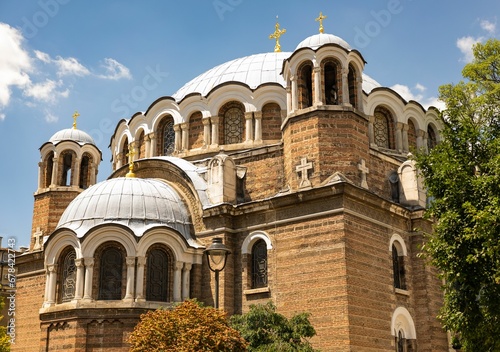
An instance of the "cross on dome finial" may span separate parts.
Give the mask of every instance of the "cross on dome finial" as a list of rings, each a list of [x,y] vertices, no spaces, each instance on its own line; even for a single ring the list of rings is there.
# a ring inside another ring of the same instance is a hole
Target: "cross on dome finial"
[[[276,16],[275,32],[270,35],[269,34],[269,39],[275,39],[276,41],[274,52],[281,52],[281,47],[279,42],[279,38],[285,33],[286,33],[286,29],[281,29],[280,31],[280,26],[278,22],[278,16]]]
[[[320,25],[319,27],[319,31],[320,33],[324,33],[323,20],[327,18],[327,16],[322,15],[322,13],[321,11],[319,17],[316,18],[315,21],[318,21]]]
[[[126,175],[126,177],[135,177],[134,168],[134,161],[135,149],[133,145],[134,144],[129,144],[129,151],[126,155],[128,158],[129,156],[129,171]]]
[[[73,129],[77,129],[77,119],[80,115],[76,110],[72,116],[74,121],[73,122]]]

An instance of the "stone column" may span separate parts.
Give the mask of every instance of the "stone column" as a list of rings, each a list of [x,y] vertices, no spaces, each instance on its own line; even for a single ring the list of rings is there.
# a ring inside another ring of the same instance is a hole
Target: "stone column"
[[[289,86],[286,87],[287,106],[287,111],[292,112],[292,100],[291,87]]]
[[[136,302],[143,301],[145,300],[144,289],[144,275],[145,269],[146,257],[140,256],[141,257],[137,257],[137,272],[136,293]]]
[[[211,138],[212,146],[217,146],[219,143],[219,125],[220,117],[218,116],[212,116],[210,118],[212,125],[212,136]]]
[[[134,298],[134,292],[135,268],[135,257],[131,256],[127,257],[126,258],[127,273],[126,284],[126,291],[124,299],[127,300],[133,300]]]
[[[151,146],[150,153],[150,157],[153,157],[158,155],[158,153],[157,149],[155,133],[153,132],[149,134],[150,140],[150,148]]]
[[[48,303],[49,291],[50,273],[47,266],[45,273],[46,273],[46,281],[45,288],[44,299],[43,308],[51,306]]]
[[[315,66],[313,70],[314,80],[314,89],[313,106],[314,106],[322,105],[322,99],[321,78],[321,69],[318,65],[316,68]]]
[[[409,146],[408,135],[409,125],[407,124],[403,124],[402,131],[402,136],[403,152],[406,153],[409,151]]]
[[[56,264],[52,264],[47,266],[48,276],[48,280],[47,284],[48,288],[46,292],[47,294],[46,301],[45,299],[45,304],[47,307],[55,304],[56,294],[57,272],[57,266]]]
[[[182,285],[181,281],[182,279],[181,275],[182,275],[183,262],[177,261],[174,266],[174,280],[173,285],[174,283],[173,292],[173,298],[174,302],[181,302],[181,297],[182,299],[181,293]]]
[[[403,148],[402,135],[402,131],[403,125],[401,122],[397,122],[395,128],[396,126],[395,133],[395,148],[398,152],[402,152]]]
[[[72,179],[73,179],[71,183],[72,186],[77,186],[78,188],[80,181],[79,183],[80,173],[81,160],[80,158],[76,158],[75,162],[75,166],[72,171]],[[74,170],[74,175],[73,173]]]
[[[89,182],[89,186],[92,185],[96,184],[97,176],[98,172],[96,164],[93,162],[89,164],[89,171],[90,177]]]
[[[85,270],[85,280],[84,291],[84,295],[83,299],[88,300],[92,300],[92,292],[94,260],[94,258],[92,257],[86,257],[88,258],[84,258]]]
[[[79,259],[75,259],[76,273],[76,284],[74,300],[79,300],[83,297],[84,279],[84,265],[83,258],[77,258]]]
[[[54,156],[53,159],[53,168],[52,172],[51,185],[49,186],[53,186],[53,187],[57,185],[58,165],[58,157]]]
[[[150,136],[149,134],[144,136],[145,148],[145,158],[149,158],[152,157],[151,152],[151,141]]]
[[[203,137],[203,148],[209,147],[211,138],[210,133],[210,118],[208,117],[204,117],[203,119],[202,117],[203,130],[204,128]]]
[[[192,267],[192,263],[184,263],[184,266],[182,272],[182,299],[183,301],[190,298],[190,272]]]
[[[369,142],[371,147],[377,147],[376,143],[375,142],[374,129],[375,117],[376,116],[373,115],[369,116],[368,132],[369,136]]]
[[[296,76],[292,76],[291,79],[292,87],[291,91],[292,103],[292,107],[291,112],[298,110],[298,96],[297,98],[298,93],[297,80]]]
[[[262,142],[262,111],[256,111],[255,113],[254,111],[255,125],[255,133],[254,138],[255,142]]]
[[[182,142],[181,144],[182,150],[188,150],[189,148],[189,123],[185,122],[181,124],[182,136]]]
[[[116,153],[118,154],[115,154],[116,167],[115,170],[120,169],[118,168],[122,167],[122,158],[120,157],[120,153]]]
[[[363,81],[362,77],[362,73],[361,72],[357,78],[357,108],[360,112],[364,113],[363,98],[363,90],[362,85]]]
[[[181,151],[182,147],[182,139],[180,123],[173,126],[173,127],[175,134],[175,140],[174,147],[174,151],[177,152]]]
[[[253,113],[251,112],[245,112],[244,116],[245,118],[245,142],[249,143],[253,141]]]
[[[349,94],[348,75],[348,68],[343,68],[342,71],[342,104],[345,105],[351,105],[349,99]]]
[[[44,173],[44,169],[45,163],[43,162],[39,162],[38,165],[38,189],[44,188],[44,176],[43,178]]]
[[[424,137],[426,133],[424,130],[419,129],[419,130],[416,131],[417,139],[417,149],[426,148],[426,144],[424,140]]]

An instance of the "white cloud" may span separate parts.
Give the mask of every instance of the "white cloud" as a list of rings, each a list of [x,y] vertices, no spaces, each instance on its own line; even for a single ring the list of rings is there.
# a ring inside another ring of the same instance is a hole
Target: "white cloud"
[[[415,87],[415,89],[416,89],[421,92],[424,92],[426,89],[426,87],[419,83],[417,83]]]
[[[54,123],[58,121],[59,119],[59,117],[53,114],[50,111],[46,110],[45,111],[45,115],[44,117],[46,122],[50,123]]]
[[[473,57],[474,58],[472,49],[473,45],[477,43],[482,41],[483,37],[475,38],[471,36],[468,36],[464,37],[458,38],[456,44],[459,50],[462,52],[463,56],[461,60],[468,63],[473,61]]]
[[[56,60],[52,60],[56,65],[58,69],[57,74],[59,76],[75,75],[78,76],[85,76],[90,74],[90,71],[86,67],[79,63],[77,59],[72,57],[67,58],[63,58],[60,56],[56,56]]]
[[[496,23],[493,23],[487,20],[481,20],[480,23],[481,28],[487,32],[491,35],[495,34],[496,30]]]
[[[128,68],[122,64],[115,60],[111,58],[105,58],[102,66],[106,73],[102,75],[98,75],[98,77],[106,79],[117,80],[123,78],[127,79],[131,79],[132,77]]]
[[[420,93],[415,94],[410,87],[405,85],[399,84],[394,85],[390,88],[400,94],[402,98],[408,101],[413,100],[417,102],[422,105],[427,110],[431,105],[439,109],[439,110],[443,110],[445,106],[443,102],[442,102],[436,97],[426,97],[422,94],[427,88],[418,82],[413,89],[416,90],[420,92]]]
[[[45,63],[50,63],[51,61],[51,60],[50,56],[46,53],[36,50],[34,50],[34,51],[36,58]]]
[[[1,121],[5,120],[6,116],[4,113],[0,113],[0,121]]]
[[[401,97],[407,101],[413,100],[418,101],[422,100],[423,96],[420,94],[415,95],[411,90],[411,88],[405,85],[397,84],[390,87],[390,88],[398,93]]]
[[[69,90],[67,89],[60,91],[56,90],[63,85],[63,81],[58,81],[58,82],[48,79],[46,81],[41,83],[29,84],[27,88],[24,91],[24,95],[33,98],[34,100],[49,103],[55,103],[60,97],[67,98],[69,95]]]
[[[30,82],[28,73],[32,70],[32,63],[29,55],[23,47],[23,38],[20,31],[4,23],[0,23],[0,53],[1,51],[0,60],[0,109],[8,105],[11,97],[11,86],[23,87]],[[6,115],[2,114],[4,120]]]

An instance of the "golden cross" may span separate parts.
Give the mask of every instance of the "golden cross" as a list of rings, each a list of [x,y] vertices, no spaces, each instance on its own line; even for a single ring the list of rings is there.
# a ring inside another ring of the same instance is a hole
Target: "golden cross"
[[[285,32],[286,34],[286,29],[279,29],[278,16],[276,16],[276,20],[275,31],[270,36],[269,34],[269,39],[276,39],[276,43],[275,47],[274,52],[281,52],[281,47],[279,43],[279,39]]]
[[[135,149],[133,145],[134,144],[129,144],[129,151],[126,155],[128,158],[129,156],[129,171],[126,175],[126,177],[135,177],[134,169],[134,165],[133,158],[136,153],[135,154]]]
[[[77,127],[76,128],[77,124],[76,123],[77,119],[80,115],[76,110],[72,116],[74,121],[73,122],[73,129],[76,129]]]
[[[315,21],[319,21],[320,25],[319,30],[320,33],[324,33],[323,20],[327,18],[327,16],[323,16],[321,11],[319,17],[315,19]]]

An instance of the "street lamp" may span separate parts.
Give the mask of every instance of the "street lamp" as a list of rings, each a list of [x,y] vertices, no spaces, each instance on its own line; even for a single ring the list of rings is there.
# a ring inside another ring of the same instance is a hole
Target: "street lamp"
[[[227,260],[227,256],[231,253],[229,249],[222,243],[222,238],[216,238],[218,237],[212,239],[212,243],[204,252],[207,258],[208,265],[211,271],[215,272],[215,308],[217,309],[219,306],[219,272],[223,270],[226,264]]]

